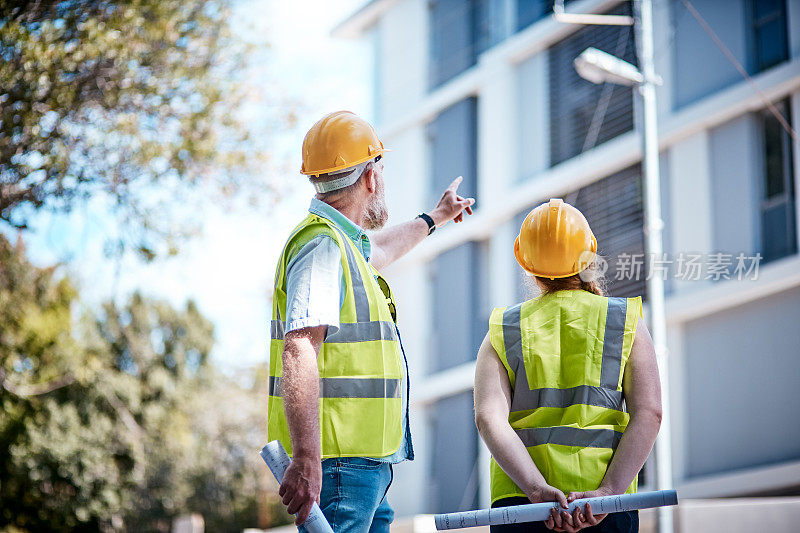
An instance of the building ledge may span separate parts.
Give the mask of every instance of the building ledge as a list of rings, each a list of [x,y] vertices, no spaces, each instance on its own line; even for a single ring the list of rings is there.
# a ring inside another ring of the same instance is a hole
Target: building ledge
[[[472,390],[474,381],[476,362],[472,361],[437,372],[424,378],[420,383],[416,383],[412,390],[411,408],[419,408],[443,398],[467,391]]]
[[[680,323],[738,306],[762,298],[788,290],[793,287],[800,286],[800,256],[792,255],[769,263],[759,267],[758,279],[724,280],[714,283],[708,282],[700,288],[672,294],[667,297],[666,312],[668,323]]]
[[[708,498],[733,497],[778,491],[800,485],[800,461],[792,461],[764,467],[739,470],[717,475],[700,477],[677,483],[677,488],[681,498]]]
[[[378,20],[397,0],[370,0],[354,13],[336,25],[331,31],[331,36],[337,38],[347,38],[352,39],[361,36],[368,29],[372,26],[377,23]]]

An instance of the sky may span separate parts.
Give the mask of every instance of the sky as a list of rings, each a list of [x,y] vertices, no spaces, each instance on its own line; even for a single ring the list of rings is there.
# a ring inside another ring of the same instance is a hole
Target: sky
[[[202,313],[214,323],[216,342],[212,356],[223,368],[234,372],[267,360],[271,293],[275,264],[287,234],[304,215],[313,192],[306,179],[299,174],[301,141],[308,128],[325,113],[345,108],[370,118],[372,108],[370,84],[372,57],[366,41],[335,39],[329,35],[333,27],[364,4],[366,0],[241,0],[231,25],[244,38],[256,43],[266,38],[270,45],[259,50],[252,74],[253,85],[259,88],[251,105],[255,108],[286,100],[295,103],[298,120],[295,128],[271,132],[276,167],[290,168],[273,179],[284,188],[280,202],[265,201],[255,208],[243,201],[222,207],[209,196],[193,198],[187,207],[203,214],[201,233],[182,244],[180,255],[146,264],[134,259],[111,260],[103,256],[105,209],[102,199],[94,199],[67,215],[43,213],[37,217],[25,239],[29,256],[36,264],[49,265],[58,262],[79,286],[82,300],[91,310],[110,297],[122,302],[135,290],[183,308],[187,300],[194,299]],[[175,202],[175,209],[187,209],[186,201]]]

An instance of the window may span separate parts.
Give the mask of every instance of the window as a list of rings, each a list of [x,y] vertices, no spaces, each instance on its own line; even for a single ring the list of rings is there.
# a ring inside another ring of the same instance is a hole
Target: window
[[[459,175],[464,177],[458,193],[463,197],[477,197],[477,98],[468,98],[457,103],[441,112],[429,125],[427,131],[430,149],[432,179],[430,181],[429,200],[435,205],[450,182]]]
[[[636,64],[633,29],[625,26],[586,26],[549,49],[549,78],[550,138],[550,165],[555,165],[633,129],[633,88],[612,84],[597,85],[582,79],[574,69],[573,60],[588,47],[594,47]],[[630,2],[625,2],[607,14],[631,15]]]
[[[788,50],[786,0],[749,0],[748,5],[750,13],[752,29],[751,54],[751,72],[755,73],[763,71],[788,59]]]
[[[505,34],[505,13],[503,0],[429,0],[430,24],[430,57],[429,86],[434,89],[475,64],[478,55],[504,38]]]
[[[552,12],[554,0],[517,0],[516,5],[516,29],[520,30],[541,19]]]
[[[585,215],[597,240],[599,255],[609,263],[605,273],[607,296],[645,296],[647,263],[644,259],[645,248],[643,226],[644,220],[642,178],[640,165],[635,165],[563,196],[564,201],[573,205]],[[515,289],[520,301],[530,298],[537,292],[520,277],[514,277]],[[527,209],[517,215],[514,222],[516,233],[531,209]]]
[[[433,373],[474,360],[483,337],[488,329],[488,301],[487,254],[485,244],[476,242],[468,242],[442,253],[431,262],[433,319],[432,355],[429,361],[429,370]]]
[[[761,247],[762,261],[767,262],[797,253],[795,201],[793,182],[793,165],[792,142],[790,135],[783,127],[778,119],[768,110],[760,112],[764,153],[763,176],[761,187]],[[775,106],[786,121],[790,121],[790,108],[788,100],[779,103]]]
[[[431,513],[452,512],[474,509],[478,507],[479,466],[478,455],[478,437],[473,414],[473,396],[471,390],[438,401],[432,405],[429,411],[431,445],[429,485],[429,507],[426,511]]]
[[[485,250],[480,243],[466,243],[443,253],[431,262],[431,273],[433,277],[434,343],[435,354],[432,358],[430,370],[436,371],[474,359],[481,337],[475,341],[476,335],[485,333],[486,321],[480,324],[481,294],[486,283]],[[434,205],[439,199],[444,190],[456,176],[464,176],[458,193],[465,197],[477,197],[477,99],[469,98],[457,103],[440,113],[428,127],[429,149],[431,160],[431,188],[429,192],[429,204]]]

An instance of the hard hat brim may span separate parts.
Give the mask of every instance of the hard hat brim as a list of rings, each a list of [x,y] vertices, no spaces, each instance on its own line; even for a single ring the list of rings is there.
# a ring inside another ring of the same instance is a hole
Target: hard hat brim
[[[321,170],[307,171],[301,167],[300,172],[301,174],[311,176],[318,176],[322,174],[327,174],[332,173],[353,167],[382,155],[387,152],[391,152],[391,149],[381,148],[372,154],[348,163]]]

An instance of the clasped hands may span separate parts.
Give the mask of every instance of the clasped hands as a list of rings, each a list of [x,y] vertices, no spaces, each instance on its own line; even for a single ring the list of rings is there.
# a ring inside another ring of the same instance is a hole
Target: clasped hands
[[[608,514],[593,515],[590,503],[587,503],[582,510],[577,506],[571,514],[566,511],[570,502],[579,499],[614,495],[611,491],[602,487],[594,491],[580,492],[572,492],[567,496],[560,490],[549,485],[539,485],[526,492],[528,497],[532,503],[551,502],[559,502],[561,509],[554,507],[551,511],[551,516],[544,522],[547,528],[559,532],[574,533],[582,529],[599,524]]]

